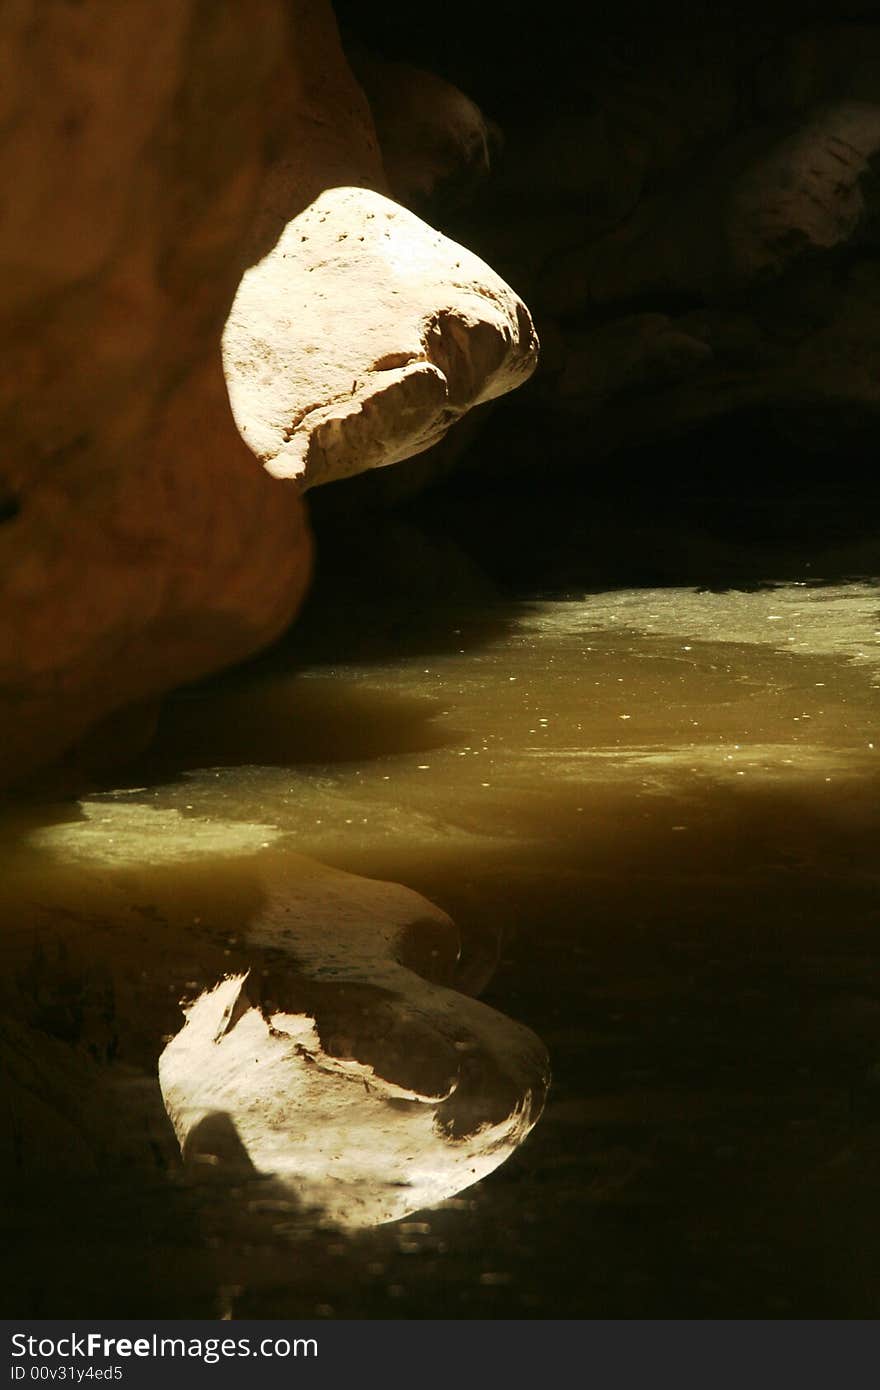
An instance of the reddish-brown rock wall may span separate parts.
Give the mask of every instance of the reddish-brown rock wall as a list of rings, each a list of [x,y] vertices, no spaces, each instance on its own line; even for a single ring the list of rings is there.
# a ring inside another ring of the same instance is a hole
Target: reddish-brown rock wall
[[[366,102],[345,64],[329,4],[255,0],[246,6],[175,0],[73,5],[57,0],[13,0],[0,22],[0,326],[4,347],[0,416],[3,443],[0,502],[0,781],[9,781],[64,752],[89,727],[133,700],[142,700],[248,653],[282,629],[297,609],[310,569],[310,544],[298,490],[269,476],[243,443],[233,422],[222,373],[219,338],[242,271],[271,241],[281,225],[331,181],[384,183]]]

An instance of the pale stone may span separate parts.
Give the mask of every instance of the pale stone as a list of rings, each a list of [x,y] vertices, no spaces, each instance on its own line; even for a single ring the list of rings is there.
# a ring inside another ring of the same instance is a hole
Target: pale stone
[[[288,225],[273,251],[244,276],[224,334],[224,364],[234,416],[244,439],[275,478],[297,479],[305,488],[406,459],[429,448],[470,408],[511,390],[528,378],[537,363],[537,340],[528,311],[510,287],[481,260],[381,195],[362,188],[330,188]]]

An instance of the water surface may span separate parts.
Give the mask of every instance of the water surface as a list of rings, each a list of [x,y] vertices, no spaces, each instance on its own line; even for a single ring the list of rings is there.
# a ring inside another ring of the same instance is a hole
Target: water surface
[[[155,748],[125,780],[75,806],[33,809],[11,822],[5,855],[7,973],[16,993],[10,1021],[49,1039],[30,1087],[83,1147],[83,1161],[30,1172],[7,1239],[18,1243],[17,1305],[32,1312],[294,1316],[875,1316],[880,1308],[880,1021],[877,776],[880,588],[866,581],[826,586],[797,581],[742,590],[628,589],[527,600],[471,590],[394,601],[365,627],[357,610],[326,615],[255,665],[179,695],[166,708]],[[544,1117],[514,1157],[465,1193],[385,1226],[348,1235],[302,1221],[295,1202],[242,1180],[237,1186],[183,1175],[155,1082],[155,1058],[180,1025],[180,990],[207,988],[235,964],[243,926],[258,910],[258,873],[275,872],[291,852],[422,892],[455,920],[463,943],[453,982],[542,1038],[555,1076]],[[120,1086],[140,1119],[120,1138],[102,1120]],[[102,1137],[95,1153],[81,1132],[90,1128]]]

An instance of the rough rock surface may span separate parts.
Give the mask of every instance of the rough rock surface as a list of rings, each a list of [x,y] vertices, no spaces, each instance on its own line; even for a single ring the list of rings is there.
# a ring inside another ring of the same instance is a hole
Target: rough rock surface
[[[310,542],[294,477],[313,482],[389,462],[425,448],[471,404],[508,389],[531,371],[535,340],[526,310],[487,267],[372,191],[387,187],[368,104],[344,58],[329,0],[258,0],[246,7],[172,0],[107,7],[19,0],[0,19],[0,185],[10,191],[0,213],[0,328],[9,362],[0,391],[4,455],[0,494],[0,722],[13,733],[0,745],[0,784],[16,781],[79,747],[86,731],[100,729],[93,746],[141,738],[150,718],[116,719],[131,704],[149,705],[168,688],[246,655],[275,636],[295,614],[310,572]],[[238,298],[226,350],[234,404],[254,457],[235,426],[223,374],[219,339],[243,269],[259,261]],[[281,247],[262,260],[289,223]],[[82,760],[72,752],[73,781]]]
[[[880,292],[877,255],[880,221],[876,170],[880,147],[880,25],[869,23],[670,34],[648,41],[597,41],[569,98],[507,132],[507,160],[491,199],[452,226],[520,288],[533,309],[544,346],[543,370],[528,396],[542,419],[531,423],[549,445],[557,429],[561,454],[590,458],[690,430],[735,411],[770,410],[782,434],[809,418],[803,441],[827,439],[829,430],[870,431],[880,415],[880,334],[872,308]],[[523,427],[510,420],[512,447]]]
[[[880,89],[877,102],[841,102],[806,113],[792,134],[764,126],[737,138],[708,164],[698,165],[685,188],[674,186],[648,196],[624,224],[598,239],[551,257],[541,277],[541,302],[551,311],[570,317],[593,307],[663,295],[708,297],[742,290],[776,279],[808,255],[828,251],[849,242],[865,219],[866,207],[861,185],[880,146]]]
[[[243,437],[275,478],[298,479],[305,488],[406,459],[429,448],[470,408],[513,389],[530,375],[537,362],[537,341],[528,311],[512,290],[485,263],[380,194],[361,188],[329,189],[287,227],[274,250],[244,276],[224,333],[224,361],[233,411]]]
[[[493,148],[500,144],[500,133],[466,94],[440,76],[407,63],[391,62],[357,49],[347,49],[348,57],[369,101],[382,152],[383,163],[393,198],[429,219],[467,201],[490,174]]]
[[[336,151],[354,149],[346,173],[367,169],[369,117],[338,46],[333,15],[321,0],[288,8],[278,0],[259,0],[246,8],[173,0],[106,7],[24,0],[4,10],[0,27],[0,183],[7,192],[0,217],[0,328],[7,360],[0,395],[4,456],[0,498],[0,721],[7,733],[0,746],[0,781],[9,781],[56,757],[106,715],[245,654],[271,638],[291,619],[307,581],[310,547],[297,493],[267,476],[240,439],[229,408],[219,353],[220,331],[253,242],[255,215],[271,154],[282,165],[294,149],[306,174],[284,196],[296,210],[312,197]]]

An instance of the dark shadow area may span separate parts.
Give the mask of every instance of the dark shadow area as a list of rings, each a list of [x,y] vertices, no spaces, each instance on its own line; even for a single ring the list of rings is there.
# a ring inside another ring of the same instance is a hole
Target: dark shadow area
[[[372,510],[360,517],[338,513],[334,508],[335,492],[333,484],[309,495],[318,553],[315,580],[303,610],[288,636],[254,664],[254,669],[277,670],[280,666],[339,664],[352,661],[380,662],[480,649],[510,630],[518,616],[477,547],[463,547],[455,525],[425,525],[425,514],[418,510],[413,516]],[[453,502],[456,516],[468,511],[467,503]]]
[[[495,118],[522,123],[535,118],[535,107],[550,106],[556,110],[578,100],[585,60],[591,45],[614,37],[632,52],[669,37],[709,31],[736,32],[746,27],[765,33],[829,18],[828,0],[774,0],[770,5],[754,0],[718,0],[673,0],[661,9],[647,0],[627,0],[611,9],[588,4],[576,11],[562,0],[544,6],[539,14],[496,1],[476,8],[461,0],[446,5],[442,24],[409,6],[402,0],[394,0],[366,20],[359,0],[336,0],[334,8],[342,26],[343,38],[366,41],[388,58],[419,64],[439,73],[476,97]],[[835,20],[846,23],[875,18],[880,10],[876,0],[842,0],[833,6]]]
[[[548,421],[535,412],[524,418],[513,410],[496,412],[460,462],[457,471],[417,498],[399,503],[393,514],[407,533],[420,532],[428,548],[436,541],[460,552],[459,566],[477,566],[484,579],[474,598],[493,593],[508,600],[637,587],[690,586],[715,590],[744,589],[794,581],[819,584],[880,576],[880,488],[872,442],[841,452],[839,446],[816,453],[789,445],[767,448],[768,426],[760,414],[733,419],[690,434],[678,441],[630,451],[603,462],[584,452],[576,425],[564,436],[547,432]],[[337,515],[332,486],[312,496],[319,554],[328,573],[319,579],[312,610],[321,610],[321,594],[336,592],[357,574],[357,553]],[[362,478],[364,505],[385,506],[384,498],[375,495],[373,474]],[[399,584],[387,573],[385,594],[406,593],[405,569]],[[375,523],[388,533],[387,516]],[[381,602],[374,622],[382,629]],[[365,536],[374,523],[368,512]],[[342,601],[339,615],[350,613]]]
[[[441,703],[402,697],[396,699],[366,687],[347,685],[329,675],[263,675],[259,681],[248,683],[243,671],[238,686],[219,691],[197,688],[169,702],[160,720],[156,743],[145,762],[131,766],[131,779],[167,783],[183,770],[204,767],[233,767],[249,764],[278,767],[363,762],[399,754],[429,751],[447,746],[457,738],[455,730],[441,731],[431,723],[442,710]]]

